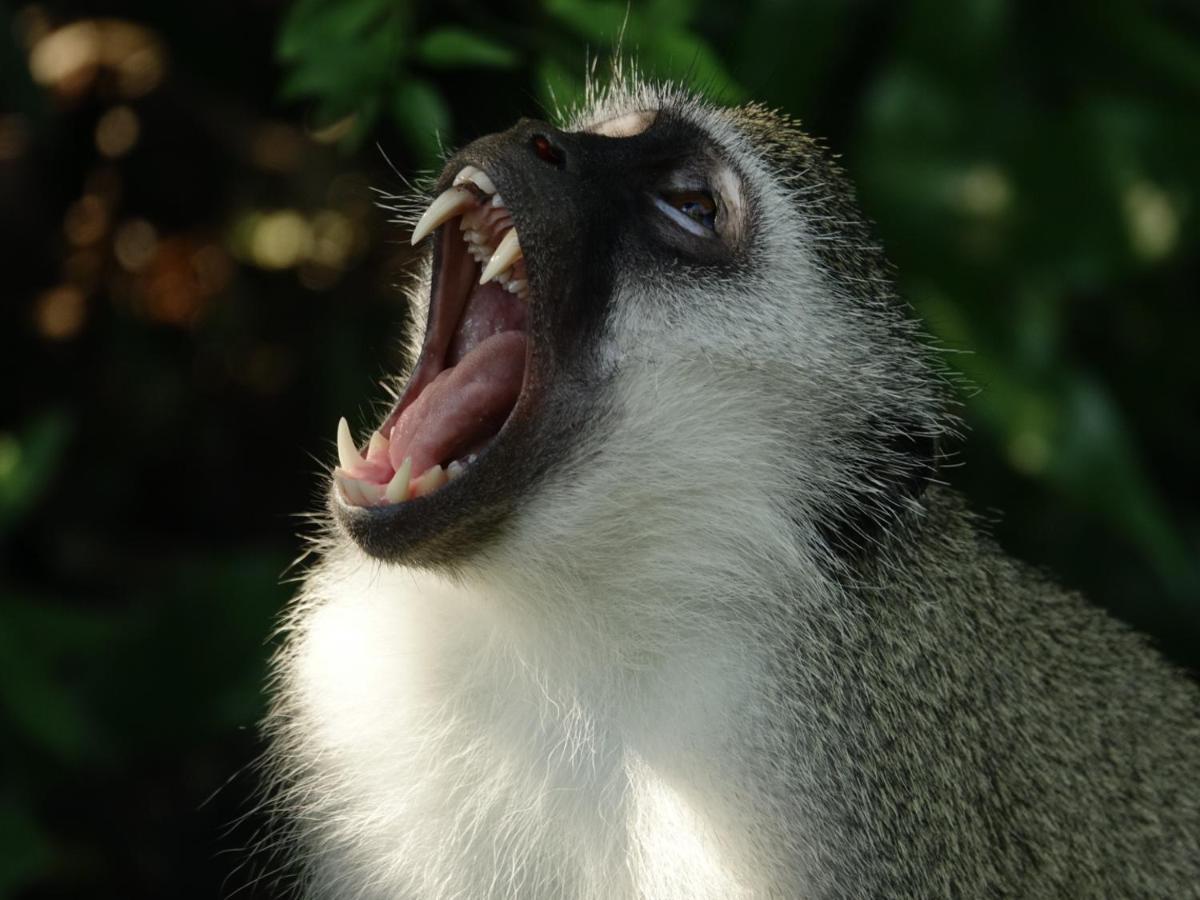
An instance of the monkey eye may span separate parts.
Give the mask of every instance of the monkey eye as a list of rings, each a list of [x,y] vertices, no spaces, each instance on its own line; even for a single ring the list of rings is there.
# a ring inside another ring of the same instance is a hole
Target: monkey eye
[[[692,233],[701,237],[711,237],[715,232],[717,209],[714,199],[709,192],[696,190],[664,192],[653,197],[655,205],[679,225]]]

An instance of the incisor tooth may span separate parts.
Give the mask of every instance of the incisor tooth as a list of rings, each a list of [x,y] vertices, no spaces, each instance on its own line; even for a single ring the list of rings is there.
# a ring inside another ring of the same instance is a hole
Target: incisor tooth
[[[436,228],[475,203],[474,196],[467,190],[460,187],[451,187],[434,200],[422,216],[414,229],[410,244],[415,245]]]
[[[364,496],[359,489],[359,482],[343,472],[339,470],[334,472],[334,478],[335,482],[338,486],[343,498],[348,504],[361,506],[365,505],[366,501]]]
[[[337,431],[337,445],[340,467],[347,470],[364,462],[358,452],[346,419],[342,417],[339,421]]]
[[[480,278],[480,285],[485,284],[507,269],[518,260],[522,258],[522,253],[516,228],[511,228],[505,235],[492,255]]]
[[[400,503],[407,499],[412,463],[411,457],[407,457],[389,482],[385,490],[384,497],[391,503]]]
[[[381,500],[384,495],[384,485],[358,480],[357,486],[364,496],[366,505],[377,505]]]

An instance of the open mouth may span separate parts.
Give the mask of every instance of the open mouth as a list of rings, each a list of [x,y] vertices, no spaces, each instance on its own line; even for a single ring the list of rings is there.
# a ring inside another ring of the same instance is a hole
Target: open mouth
[[[337,440],[339,463],[333,474],[341,501],[355,507],[388,507],[431,494],[463,475],[503,429],[524,389],[529,353],[529,289],[519,238],[511,216],[489,175],[474,166],[465,166],[454,179],[452,186],[433,201],[414,229],[413,244],[440,228],[427,331],[420,358],[396,407],[360,453],[344,418],[339,423]]]

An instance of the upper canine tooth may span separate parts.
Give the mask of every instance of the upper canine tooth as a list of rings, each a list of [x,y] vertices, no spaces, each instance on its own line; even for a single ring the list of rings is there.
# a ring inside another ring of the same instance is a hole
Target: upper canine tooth
[[[487,194],[492,195],[496,194],[496,187],[488,175],[482,171],[478,171],[471,176],[471,181],[478,187]]]
[[[349,470],[357,465],[361,466],[364,462],[357,450],[346,419],[342,417],[339,421],[337,431],[337,446],[339,458],[339,463],[342,469]]]
[[[477,167],[471,165],[467,165],[457,174],[453,180],[453,185],[457,186],[465,183],[471,180],[472,175],[480,171]]]
[[[454,186],[461,185],[470,182],[474,184],[485,193],[491,195],[496,193],[495,185],[486,173],[474,166],[465,166],[458,174],[453,181]]]
[[[487,264],[480,278],[480,285],[485,284],[507,269],[523,256],[516,228],[511,228],[500,242]]]
[[[415,245],[436,228],[475,203],[474,196],[467,190],[460,187],[451,187],[434,200],[422,216],[414,229],[410,244]]]

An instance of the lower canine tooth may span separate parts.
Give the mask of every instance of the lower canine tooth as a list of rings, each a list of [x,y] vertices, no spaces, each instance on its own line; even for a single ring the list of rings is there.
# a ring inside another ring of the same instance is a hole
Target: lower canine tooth
[[[388,483],[384,493],[385,498],[391,503],[400,503],[407,499],[412,465],[411,457],[407,457]]]

